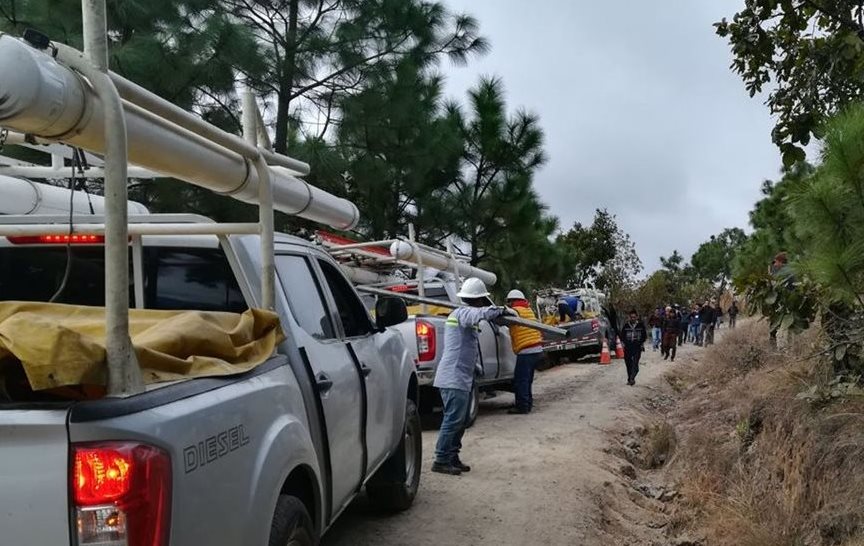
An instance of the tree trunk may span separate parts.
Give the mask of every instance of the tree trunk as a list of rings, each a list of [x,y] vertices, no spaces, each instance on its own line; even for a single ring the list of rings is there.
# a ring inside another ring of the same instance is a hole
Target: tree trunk
[[[274,152],[282,154],[287,153],[287,147],[289,131],[289,119],[296,68],[297,41],[297,35],[299,12],[299,0],[290,0],[289,7],[289,26],[286,38],[286,48],[281,75],[277,100],[276,134],[274,144]]]

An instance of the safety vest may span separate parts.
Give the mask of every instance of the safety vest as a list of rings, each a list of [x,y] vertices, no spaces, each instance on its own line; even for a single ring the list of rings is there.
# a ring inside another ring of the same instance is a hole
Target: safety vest
[[[526,327],[514,325],[509,325],[510,332],[513,351],[517,354],[523,350],[532,347],[539,346],[542,342],[542,336],[538,330]],[[535,314],[527,304],[519,302],[514,305],[513,309],[519,314],[520,318],[528,320],[537,321]]]

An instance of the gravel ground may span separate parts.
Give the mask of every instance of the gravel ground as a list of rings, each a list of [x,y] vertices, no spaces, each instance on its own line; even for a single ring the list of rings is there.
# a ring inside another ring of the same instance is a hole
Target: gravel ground
[[[437,431],[424,431],[424,465],[419,494],[411,510],[395,516],[382,516],[371,512],[364,498],[358,499],[321,541],[324,546],[403,545],[588,545],[618,543],[602,531],[600,503],[605,488],[618,478],[614,473],[621,461],[608,453],[610,430],[637,423],[651,410],[645,404],[659,394],[660,375],[671,366],[649,348],[642,358],[642,368],[635,387],[627,386],[623,360],[613,360],[611,365],[601,366],[595,362],[563,365],[538,374],[535,380],[535,410],[529,415],[507,415],[506,410],[512,402],[512,394],[506,393],[482,402],[477,424],[466,432],[463,442],[462,460],[473,467],[471,472],[455,477],[430,473]],[[674,365],[693,365],[690,357],[701,349],[685,345]]]

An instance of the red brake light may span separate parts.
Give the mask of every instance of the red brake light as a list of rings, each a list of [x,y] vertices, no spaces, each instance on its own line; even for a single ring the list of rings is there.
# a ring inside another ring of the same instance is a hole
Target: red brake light
[[[130,480],[134,462],[128,454],[111,449],[80,449],[75,452],[74,465],[74,500],[80,506],[87,506],[101,504],[118,500],[129,492]]]
[[[171,488],[171,463],[168,454],[157,448],[135,443],[80,444],[73,446],[72,475],[72,495],[77,517],[77,546],[112,544],[131,546],[166,546],[168,540]]]
[[[7,237],[10,243],[17,244],[88,244],[104,244],[105,240],[104,236],[91,234],[74,234],[70,235],[67,234],[63,235],[48,235],[26,236],[11,236]]]
[[[436,333],[435,328],[431,323],[421,320],[416,320],[415,327],[418,351],[418,362],[426,362],[434,360],[436,355]]]
[[[592,331],[598,331],[600,327],[599,322],[597,319],[593,319],[592,322]]]

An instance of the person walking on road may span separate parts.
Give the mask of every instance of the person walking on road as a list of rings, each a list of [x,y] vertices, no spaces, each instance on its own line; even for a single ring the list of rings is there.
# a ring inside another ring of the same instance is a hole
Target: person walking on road
[[[661,326],[662,334],[662,340],[661,345],[663,357],[665,361],[671,357],[671,361],[674,362],[677,351],[677,346],[678,336],[680,329],[680,318],[672,307],[667,307],[664,319]]]
[[[631,386],[635,385],[635,379],[639,371],[639,363],[647,337],[646,327],[640,319],[635,309],[632,309],[629,313],[628,321],[622,326],[621,334],[624,350],[624,355],[627,372],[627,384]]]
[[[714,340],[714,330],[717,317],[716,311],[714,307],[715,301],[713,299],[709,301],[706,301],[700,312],[701,330],[700,341],[706,346],[713,344]]]
[[[679,312],[680,318],[679,326],[678,343],[679,348],[686,341],[690,322],[690,318],[691,312],[687,307],[688,306],[683,306]]]
[[[735,328],[739,311],[736,301],[733,301],[731,306],[728,311],[729,321],[729,326],[731,330]]]
[[[698,304],[694,304],[691,310],[688,336],[691,342],[696,345],[700,345],[699,337],[701,324],[699,315],[700,307]]]
[[[508,312],[505,308],[490,306],[489,293],[483,281],[477,278],[467,278],[457,295],[468,306],[455,309],[448,317],[445,324],[444,347],[433,385],[438,388],[444,407],[443,416],[437,441],[432,471],[455,476],[471,470],[460,459],[461,442],[468,418],[476,364],[478,360],[478,338],[479,324],[483,321],[493,321]]]
[[[652,350],[657,351],[660,345],[661,339],[662,313],[659,307],[649,319],[649,327],[651,328],[652,342]]]
[[[533,408],[533,399],[532,388],[535,370],[543,358],[542,337],[538,330],[510,324],[509,329],[513,351],[516,355],[516,362],[513,381],[515,397],[515,405],[507,412],[514,414],[529,414]],[[514,311],[521,318],[533,321],[538,320],[524,294],[519,290],[511,290],[507,296],[508,307]]]

